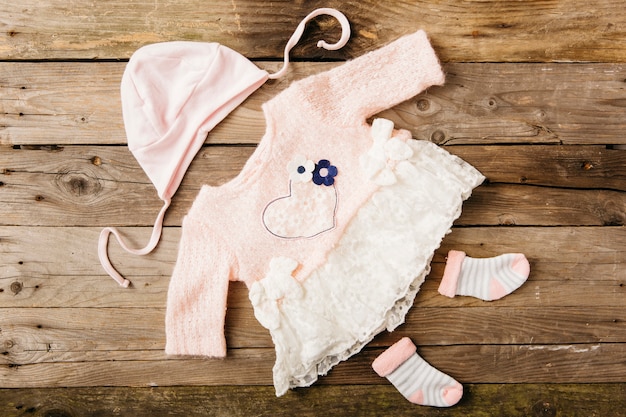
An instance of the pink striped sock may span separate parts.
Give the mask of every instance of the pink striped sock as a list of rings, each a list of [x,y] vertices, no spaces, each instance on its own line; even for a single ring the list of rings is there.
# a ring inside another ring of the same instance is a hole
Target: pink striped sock
[[[464,252],[452,250],[448,253],[447,262],[439,289],[439,293],[452,298],[456,295],[471,296],[488,301],[499,299],[519,288],[528,278],[530,271],[530,266],[526,257],[520,253],[509,253],[494,257],[477,259],[466,256]]]
[[[440,407],[448,407],[457,403],[463,395],[463,386],[449,376],[437,370],[421,358],[416,352],[416,347],[409,338],[404,337],[389,348],[374,360],[372,366],[379,376],[387,378],[406,399],[415,404]]]

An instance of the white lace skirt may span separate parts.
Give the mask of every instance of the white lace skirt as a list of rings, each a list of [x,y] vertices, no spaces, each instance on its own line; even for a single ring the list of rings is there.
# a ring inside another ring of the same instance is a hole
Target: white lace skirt
[[[270,331],[276,350],[276,361],[273,371],[276,393],[279,397],[292,387],[309,386],[338,363],[358,352],[379,333],[385,329],[391,331],[401,324],[430,268],[430,260],[461,211],[462,203],[485,178],[470,165],[430,142],[410,140],[405,143],[412,149],[411,155],[403,161],[394,162],[385,175],[384,183],[358,211],[338,243],[328,254],[327,262],[301,283],[291,277],[298,262],[288,258],[275,258],[266,277],[250,287],[250,296],[257,319]]]

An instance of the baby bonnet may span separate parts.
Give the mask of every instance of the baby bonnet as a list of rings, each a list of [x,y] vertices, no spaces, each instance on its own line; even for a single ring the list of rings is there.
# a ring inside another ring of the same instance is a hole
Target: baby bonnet
[[[122,76],[121,87],[122,114],[127,138],[128,147],[156,189],[159,197],[164,203],[156,219],[150,240],[144,248],[131,248],[116,228],[106,227],[101,231],[98,247],[99,259],[105,271],[123,287],[128,287],[130,282],[119,274],[109,261],[108,250],[109,235],[113,234],[125,251],[138,255],[148,254],[156,247],[160,239],[164,215],[190,164],[204,142],[209,132],[233,110],[269,79],[278,78],[286,72],[289,61],[289,52],[302,36],[306,24],[310,19],[323,14],[328,14],[338,19],[342,27],[342,36],[336,44],[329,44],[322,40],[316,46],[335,51],[344,46],[350,37],[349,21],[340,11],[328,8],[321,8],[313,11],[301,21],[285,47],[284,64],[281,70],[273,74],[259,68],[241,54],[221,44],[185,41],[162,42],[141,47],[131,57]]]

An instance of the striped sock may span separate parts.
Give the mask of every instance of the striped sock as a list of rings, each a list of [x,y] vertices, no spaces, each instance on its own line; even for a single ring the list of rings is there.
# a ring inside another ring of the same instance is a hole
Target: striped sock
[[[448,253],[446,265],[441,283],[439,287],[439,293],[452,298],[456,295],[473,296],[486,301],[496,300],[512,292],[523,284],[529,276],[530,266],[526,257],[520,253],[511,253],[489,258],[476,259],[467,256],[464,252],[452,250]]]
[[[379,376],[387,378],[403,396],[413,403],[421,405],[444,407],[452,406],[459,401],[463,393],[462,385],[449,376],[437,370],[421,358],[416,352],[416,347],[408,337],[404,337],[378,356],[372,364],[373,368]]]

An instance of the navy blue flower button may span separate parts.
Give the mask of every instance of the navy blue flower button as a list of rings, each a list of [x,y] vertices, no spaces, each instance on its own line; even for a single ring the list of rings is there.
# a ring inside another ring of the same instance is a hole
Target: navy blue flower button
[[[333,165],[326,159],[321,159],[315,166],[312,179],[316,185],[321,185],[330,186],[334,184],[334,178],[338,172],[337,168]]]

